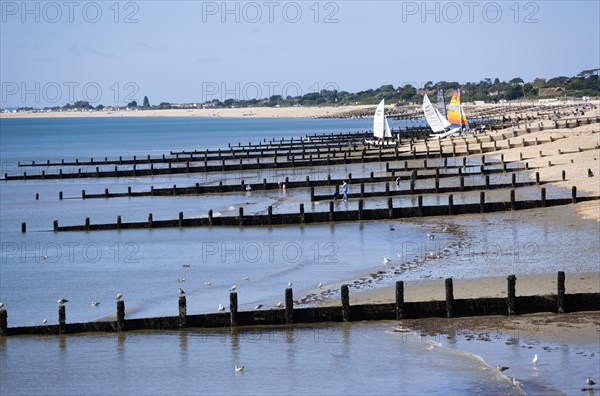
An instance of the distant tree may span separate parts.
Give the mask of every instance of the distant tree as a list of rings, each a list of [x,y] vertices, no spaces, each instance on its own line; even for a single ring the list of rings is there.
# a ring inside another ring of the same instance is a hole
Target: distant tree
[[[510,88],[506,94],[506,98],[510,100],[512,100],[520,98],[524,96],[522,86],[518,85],[514,85],[514,86]]]
[[[497,76],[494,80],[494,84],[499,84],[500,82],[499,78]]]
[[[161,102],[159,105],[159,109],[170,109],[172,107],[170,103],[168,102]]]
[[[536,96],[537,94],[537,90],[532,84],[528,83],[527,83],[523,85],[522,90],[524,95],[527,96]]]
[[[86,101],[80,100],[82,101],[76,101],[73,105],[74,108],[83,109],[90,109],[94,107],[90,105],[88,101]]]
[[[542,78],[535,78],[533,81],[532,85],[536,88],[539,88],[537,89],[544,87],[545,83],[546,83],[546,79]]]
[[[144,96],[143,103],[143,107],[145,108],[149,108],[150,106],[150,104],[147,96]]]
[[[569,78],[565,76],[558,76],[560,77],[555,77],[551,79],[546,82],[546,87],[555,87],[562,86],[566,85],[569,81]]]
[[[508,82],[512,85],[523,84],[524,82],[523,78],[517,77],[512,79]]]
[[[137,103],[138,102],[134,100],[134,101],[129,102],[127,105],[127,107],[131,108],[134,107],[138,107]]]
[[[102,110],[106,107],[101,104],[100,104],[94,108],[97,110]]]

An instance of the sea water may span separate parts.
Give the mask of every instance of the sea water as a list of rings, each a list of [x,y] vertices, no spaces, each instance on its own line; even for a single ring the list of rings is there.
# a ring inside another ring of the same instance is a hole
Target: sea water
[[[314,296],[335,294],[342,283],[352,284],[351,295],[367,288],[391,285],[396,279],[471,277],[508,272],[512,268],[503,261],[487,262],[482,272],[479,258],[462,261],[426,259],[429,252],[446,248],[454,255],[460,234],[438,232],[434,242],[426,234],[452,224],[446,218],[427,222],[397,221],[276,227],[155,229],[80,233],[52,233],[53,219],[62,225],[81,224],[87,216],[94,222],[114,222],[119,214],[124,221],[144,221],[149,212],[157,219],[174,219],[181,210],[188,217],[205,216],[210,208],[218,215],[235,215],[240,205],[247,213],[264,213],[270,204],[276,212],[296,211],[300,202],[306,203],[306,210],[327,210],[324,203],[310,203],[307,191],[296,190],[195,196],[100,199],[80,200],[81,192],[126,191],[127,185],[141,191],[149,188],[214,183],[227,177],[232,180],[303,180],[306,170],[279,170],[275,173],[187,175],[156,177],[1,182],[0,187],[1,247],[0,298],[9,314],[9,326],[56,323],[57,299],[67,297],[67,322],[79,322],[114,317],[116,293],[123,293],[128,318],[176,315],[179,286],[186,291],[189,314],[215,312],[218,304],[227,305],[231,285],[237,285],[240,310],[250,310],[258,303],[268,308],[283,300],[288,281],[293,281],[294,297],[314,304]],[[391,324],[364,324],[246,330],[239,333],[194,331],[172,332],[138,332],[121,335],[88,335],[60,337],[13,337],[0,341],[1,393],[36,393],[61,394],[126,390],[132,393],[433,393],[509,393],[517,391],[471,353],[456,353],[440,348],[425,355],[423,344],[414,338],[398,338]],[[16,162],[38,162],[169,153],[173,150],[199,150],[293,136],[369,129],[369,120],[149,118],[73,119],[0,119],[0,150],[3,173],[22,171]],[[385,173],[382,163],[325,168],[318,176],[333,175]],[[583,246],[590,241],[585,231],[572,230]],[[414,198],[397,198],[394,205],[414,205]],[[235,364],[249,366],[243,375],[234,375]],[[385,200],[372,200],[366,207],[385,207]],[[336,210],[352,209],[355,203],[338,203]],[[516,230],[499,233],[517,240]],[[483,235],[492,239],[498,233],[490,228]],[[29,230],[23,235],[19,226],[25,221]],[[387,266],[382,263],[384,255],[393,261]],[[63,191],[65,199],[58,201],[58,191]]]

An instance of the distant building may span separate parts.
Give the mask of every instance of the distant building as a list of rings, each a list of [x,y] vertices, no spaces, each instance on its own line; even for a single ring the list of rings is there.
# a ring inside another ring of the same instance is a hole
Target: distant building
[[[538,96],[542,96],[546,97],[557,96],[566,91],[564,89],[560,87],[553,87],[551,88],[540,88],[539,91]]]

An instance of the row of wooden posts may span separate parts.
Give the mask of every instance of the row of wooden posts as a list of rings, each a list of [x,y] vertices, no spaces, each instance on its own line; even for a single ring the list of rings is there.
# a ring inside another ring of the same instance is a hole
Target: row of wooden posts
[[[405,287],[403,281],[397,281],[395,285],[395,300],[394,305],[395,319],[400,320],[415,317],[415,314],[407,315],[405,309],[405,299],[404,295]],[[506,315],[514,315],[518,314],[516,291],[516,275],[508,275],[507,280]],[[364,318],[352,318],[352,308],[350,304],[349,285],[345,284],[340,287],[341,311],[341,320],[345,322],[356,320],[361,320]],[[445,311],[448,318],[460,316],[455,309],[453,278],[446,278],[445,283]],[[555,312],[559,314],[565,313],[565,275],[564,271],[559,271],[557,279],[556,304]],[[238,302],[238,295],[236,291],[230,292],[229,317],[228,325],[234,327],[241,325],[247,325],[253,323],[241,323],[239,319]],[[295,312],[292,288],[287,288],[285,292],[284,323],[289,324],[299,323],[295,319]],[[186,295],[180,295],[178,302],[178,328],[188,327],[187,321],[188,317]],[[125,318],[125,304],[124,300],[118,300],[116,307],[116,331],[123,331],[128,330]],[[58,305],[58,334],[67,333],[66,310],[65,305]],[[0,309],[0,335],[4,336],[8,335],[8,315],[6,309]],[[375,311],[385,309],[386,304],[371,304]],[[34,329],[24,328],[21,333],[26,334],[35,333]],[[220,320],[212,323],[208,322],[209,327],[224,323]],[[206,314],[203,316],[216,315],[221,318],[228,313],[221,313],[217,314]],[[270,312],[268,310],[254,310],[254,314]],[[82,324],[81,329],[92,329],[93,327]],[[151,323],[152,318],[142,320]],[[40,331],[46,326],[38,326]],[[593,297],[598,300],[597,292]],[[476,305],[476,299],[471,303]],[[437,302],[431,302],[434,306]],[[148,327],[153,328],[154,324]],[[317,316],[313,315],[313,319]]]

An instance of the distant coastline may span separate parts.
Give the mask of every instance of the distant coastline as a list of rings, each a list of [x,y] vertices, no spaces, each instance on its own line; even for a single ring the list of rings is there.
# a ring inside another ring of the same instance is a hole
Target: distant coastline
[[[356,105],[351,106],[309,107],[258,107],[234,108],[179,109],[143,110],[117,111],[75,111],[53,112],[32,112],[0,113],[0,118],[76,118],[87,117],[92,118],[103,117],[208,117],[239,118],[304,118],[327,117],[342,113],[373,107],[373,105]]]

